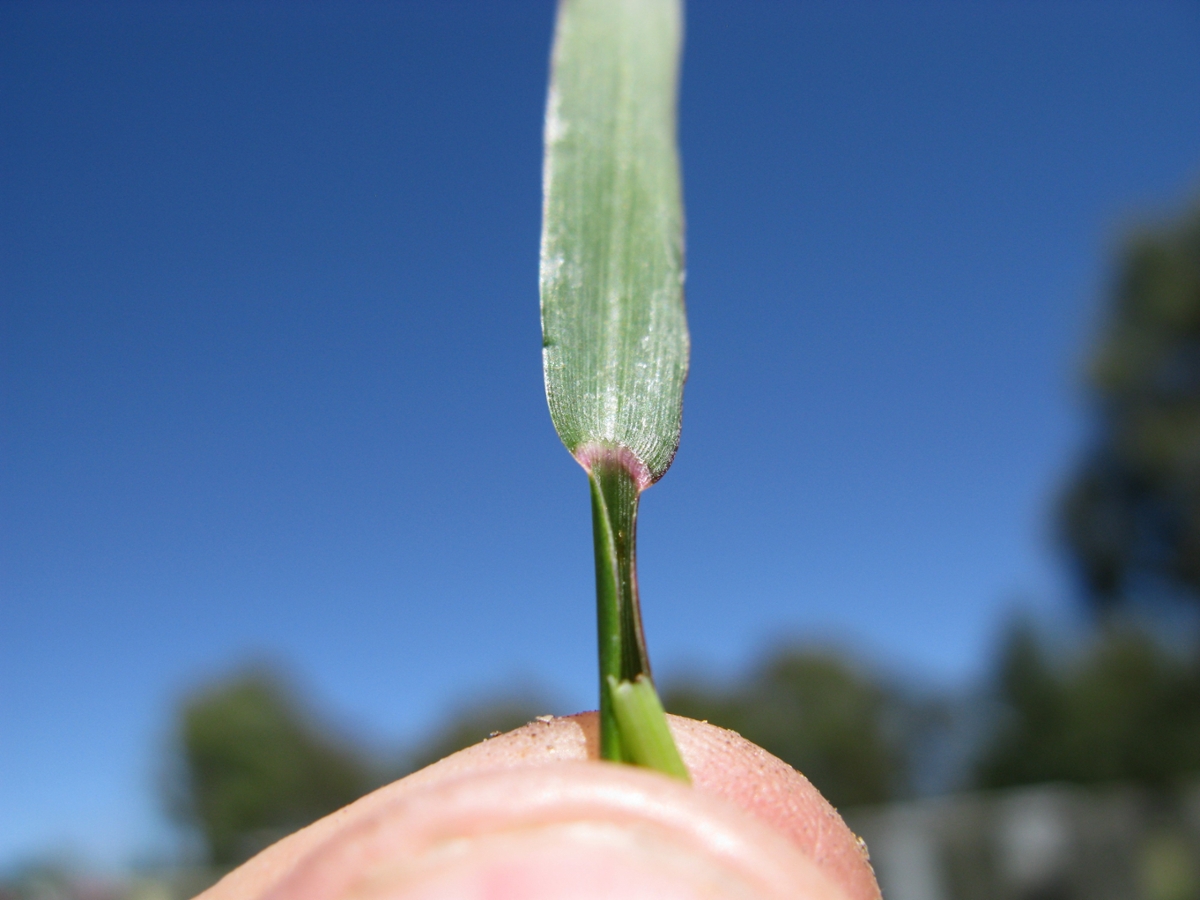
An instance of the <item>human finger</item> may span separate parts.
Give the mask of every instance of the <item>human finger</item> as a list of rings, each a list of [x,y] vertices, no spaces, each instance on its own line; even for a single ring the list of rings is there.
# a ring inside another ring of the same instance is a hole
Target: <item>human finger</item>
[[[630,767],[591,765],[547,768],[555,763],[594,760],[597,755],[596,715],[587,715],[537,722],[466,749],[372,794],[269,848],[210,890],[204,900],[290,900],[303,885],[325,884],[322,900],[390,887],[391,896],[458,877],[455,890],[466,891],[466,879],[479,887],[498,877],[541,877],[557,897],[570,886],[582,890],[603,886],[603,878],[581,876],[591,868],[615,878],[624,871],[635,884],[676,877],[692,871],[703,883],[735,885],[764,897],[784,882],[806,891],[780,896],[844,896],[849,900],[872,900],[880,895],[860,844],[816,790],[792,768],[732,733],[703,723],[671,716],[671,726],[696,785],[693,789]],[[428,860],[446,860],[445,843],[465,840],[473,847],[442,871]],[[722,856],[704,836],[724,835],[724,847],[733,835],[743,834],[740,854]],[[615,837],[622,833],[643,835],[642,844],[622,845]],[[562,880],[564,871],[582,873],[574,883]],[[581,844],[572,844],[567,835],[592,835]],[[729,871],[708,870],[715,859]],[[657,848],[647,855],[636,848]]]

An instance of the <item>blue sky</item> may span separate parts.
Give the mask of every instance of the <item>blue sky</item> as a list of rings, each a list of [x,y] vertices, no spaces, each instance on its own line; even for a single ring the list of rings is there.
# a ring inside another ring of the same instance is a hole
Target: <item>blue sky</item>
[[[7,2],[0,11],[0,867],[49,849],[117,865],[166,840],[155,792],[177,699],[190,688],[251,658],[283,662],[329,713],[381,748],[419,737],[462,701],[516,684],[544,684],[559,712],[594,706],[593,606],[586,480],[553,434],[542,391],[536,290],[541,118],[553,6],[549,2],[349,4],[120,3],[67,5]],[[689,670],[727,678],[781,640],[835,641],[886,673],[928,684],[963,685],[983,676],[998,630],[1017,607],[1069,619],[1074,602],[1047,524],[1052,495],[1087,436],[1078,367],[1095,327],[1113,250],[1132,223],[1176,209],[1200,183],[1200,7],[1188,3],[722,4],[689,4],[681,108],[693,360],[676,465],[644,499],[639,560],[649,644],[660,680]]]

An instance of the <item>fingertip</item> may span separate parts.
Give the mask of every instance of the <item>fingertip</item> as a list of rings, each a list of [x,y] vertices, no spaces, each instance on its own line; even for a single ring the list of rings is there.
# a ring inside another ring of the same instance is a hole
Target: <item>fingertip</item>
[[[852,900],[880,900],[880,892],[864,842],[851,831],[837,811],[804,775],[775,756],[732,731],[703,722],[676,716],[667,717],[697,789],[723,798],[788,837],[834,881],[842,886]]]
[[[694,788],[635,767],[596,764],[599,744],[597,714],[536,721],[468,748],[371,794],[269,848],[202,895],[202,900],[299,900],[294,873],[336,845],[351,847],[362,843],[363,827],[380,828],[387,821],[404,823],[405,816],[426,816],[409,803],[459,784],[471,792],[485,784],[509,784],[506,803],[493,809],[507,817],[527,814],[542,785],[592,782],[597,778],[634,780],[655,796],[671,798],[664,808],[690,809],[703,821],[695,805],[733,815],[779,858],[798,857],[809,885],[807,897],[879,900],[879,890],[862,845],[814,787],[796,770],[734,733],[702,722],[670,716],[668,721],[693,778]],[[491,836],[475,835],[472,854],[461,855],[451,868],[428,867],[408,878],[406,890],[442,891],[445,896],[471,896],[468,886],[522,885],[527,893],[540,884],[556,896],[586,897],[597,885],[629,897],[635,883],[656,883],[654,857],[686,859],[686,853],[671,854],[680,833],[671,831],[638,845],[656,850],[647,857],[622,846],[617,832],[594,833],[582,844],[563,832],[540,832],[536,842],[521,844],[511,832],[498,827]],[[560,861],[573,860],[568,869],[581,874],[568,894]],[[375,898],[342,891],[309,896],[309,900],[332,900],[353,895],[358,900]],[[342,856],[340,865],[350,874],[362,867],[350,857]],[[402,859],[407,852],[399,844],[387,852]],[[532,893],[510,894],[507,887],[496,896],[540,896]],[[625,823],[639,834],[650,826]],[[699,861],[685,870],[704,873]],[[594,869],[612,876],[584,875]],[[676,878],[683,891],[689,881]],[[369,892],[370,879],[359,886]]]
[[[431,900],[447,897],[583,900],[594,897],[717,898],[802,898],[806,900],[846,900],[845,894],[787,839],[727,803],[652,772],[627,766],[578,761],[551,767],[519,767],[464,773],[407,793],[341,831],[306,858],[268,894],[266,900]]]

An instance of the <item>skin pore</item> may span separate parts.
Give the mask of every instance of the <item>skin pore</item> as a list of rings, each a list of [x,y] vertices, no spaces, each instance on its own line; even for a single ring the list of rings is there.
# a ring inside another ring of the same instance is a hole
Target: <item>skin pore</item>
[[[794,898],[806,900],[879,900],[880,895],[863,846],[811,784],[794,769],[732,732],[672,715],[668,722],[694,782],[690,786],[642,768],[599,762],[597,714],[585,714],[538,721],[466,749],[379,790],[276,843],[222,879],[196,900],[486,900],[581,900],[594,897],[644,898]]]

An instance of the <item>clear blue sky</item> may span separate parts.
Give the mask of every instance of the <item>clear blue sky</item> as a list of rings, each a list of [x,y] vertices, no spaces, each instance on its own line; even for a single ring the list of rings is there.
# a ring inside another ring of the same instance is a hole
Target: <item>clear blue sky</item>
[[[49,847],[116,864],[163,840],[155,790],[177,698],[191,687],[252,657],[284,661],[326,709],[383,747],[419,736],[457,703],[517,680],[547,685],[561,713],[594,705],[592,578],[586,481],[553,434],[542,393],[537,295],[541,118],[552,14],[550,2],[4,4],[0,21],[0,867]],[[1066,616],[1073,598],[1051,541],[1046,509],[1087,432],[1077,373],[1120,235],[1143,214],[1173,210],[1200,181],[1200,7],[1193,3],[719,4],[689,4],[681,118],[688,228],[692,369],[676,466],[644,499],[640,564],[649,642],[660,678],[691,669],[727,677],[782,639],[838,641],[885,672],[938,684],[964,684],[984,673],[998,629],[1018,602],[1048,616]]]

